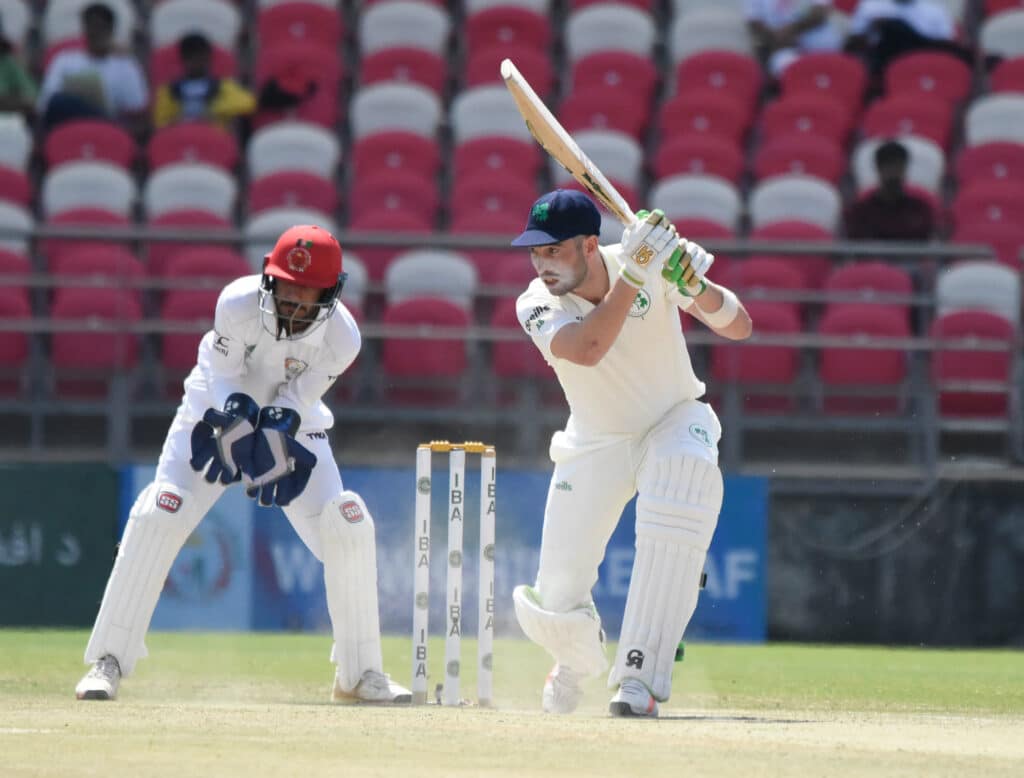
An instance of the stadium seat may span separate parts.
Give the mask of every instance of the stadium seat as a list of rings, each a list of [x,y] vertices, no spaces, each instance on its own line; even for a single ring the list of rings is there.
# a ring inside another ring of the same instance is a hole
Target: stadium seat
[[[760,116],[762,139],[763,143],[777,137],[799,134],[815,136],[828,139],[844,147],[851,129],[849,110],[834,97],[826,93],[808,92],[772,101],[766,105]]]
[[[936,314],[941,315],[964,310],[981,310],[996,314],[1016,325],[1021,321],[1021,282],[1020,273],[1000,263],[985,260],[959,262],[940,271],[935,283]]]
[[[214,245],[195,245],[191,247],[180,248],[170,254],[165,265],[161,270],[161,275],[166,278],[189,279],[207,278],[216,280],[220,284],[214,291],[219,291],[225,282],[250,274],[252,270],[243,256],[233,249]],[[347,267],[348,261],[347,255],[344,261]]]
[[[620,132],[631,137],[639,142],[643,140],[650,118],[650,109],[641,95],[628,90],[611,89],[599,86],[574,91],[563,100],[557,113],[558,118],[567,131],[574,135],[582,131],[594,129]]]
[[[568,63],[572,65],[583,58],[598,52],[623,51],[649,59],[653,51],[656,34],[654,19],[651,13],[628,5],[607,2],[571,10],[565,23],[565,41]]]
[[[28,177],[21,171],[0,166],[0,200],[23,208],[30,208],[33,194],[31,184]]]
[[[502,85],[488,85],[467,89],[455,95],[451,103],[450,122],[455,143],[459,145],[466,141],[485,136],[496,137],[509,137],[533,143],[535,142],[507,89]]]
[[[210,42],[228,49],[234,48],[237,44],[242,23],[241,13],[234,4],[225,0],[162,0],[153,7],[149,14],[149,28],[150,40],[155,47],[174,44],[187,34],[198,32],[207,38]]]
[[[797,347],[776,345],[737,345],[725,343],[717,343],[712,346],[710,371],[713,381],[725,385],[739,384],[745,410],[762,413],[791,411],[795,406],[793,387],[797,380],[800,368],[800,351]],[[800,319],[795,309],[787,304],[754,299],[744,301],[744,305],[755,324],[758,333],[773,335],[795,335],[801,332]]]
[[[433,5],[413,0],[392,0],[388,2],[369,5],[360,15],[358,26],[358,41],[363,57],[391,48],[418,48],[437,55],[445,54],[450,30],[450,17],[446,10]]]
[[[984,311],[968,310],[938,316],[932,324],[930,335],[938,339],[968,339],[968,343],[963,347],[939,346],[933,355],[932,378],[938,390],[938,406],[940,415],[947,417],[1005,417],[1008,411],[1010,394],[1013,390],[1012,351],[980,351],[974,342],[979,339],[1003,341],[1010,345],[1015,337],[1015,329],[1012,323],[999,315]],[[1008,385],[1008,389],[1001,391],[990,388],[969,390],[963,387],[949,386],[967,382],[1000,382]]]
[[[339,99],[339,88],[344,74],[340,55],[337,49],[315,46],[304,43],[288,42],[269,48],[261,49],[256,61],[255,80],[256,91],[261,91],[272,78],[283,88],[295,94],[308,94],[296,107],[285,109],[261,109],[254,120],[257,127],[288,118],[311,122],[332,129],[342,116],[341,109],[347,105],[347,101]]]
[[[14,113],[0,113],[0,165],[22,172],[26,171],[33,147],[33,139],[32,134],[22,115]]]
[[[694,55],[710,51],[724,51],[752,57],[754,53],[754,48],[744,15],[735,9],[723,8],[717,5],[701,7],[675,15],[669,29],[666,44],[671,62],[678,63]]]
[[[347,276],[340,297],[345,306],[356,316],[357,320],[362,318],[363,310],[369,282],[369,274],[363,261],[354,251],[344,250],[343,263],[343,269]]]
[[[385,399],[394,403],[432,406],[457,404],[466,392],[465,375],[468,365],[466,342],[461,338],[412,339],[399,337],[387,337],[383,343],[381,353],[381,368]],[[429,326],[466,329],[470,324],[469,314],[463,307],[439,298],[417,298],[386,306],[381,321],[386,326]]]
[[[640,105],[650,106],[658,85],[659,73],[649,56],[621,50],[600,50],[581,57],[572,64],[571,77],[571,92],[600,87],[606,90],[625,89],[641,98]],[[537,88],[529,73],[521,67],[518,58],[512,58],[536,90]]]
[[[419,214],[431,224],[436,220],[440,207],[440,197],[436,181],[428,180],[415,173],[410,173],[400,170],[385,169],[356,179],[352,182],[348,196],[351,213],[354,218],[367,211],[374,211],[379,209],[396,210],[405,210]]]
[[[1024,223],[1024,183],[1011,180],[977,180],[960,190],[954,199],[951,211],[952,218],[955,225],[963,225],[982,222],[997,223],[1004,222],[1017,225]]]
[[[227,171],[233,170],[238,161],[239,149],[235,136],[218,125],[198,122],[186,122],[165,127],[154,132],[146,148],[146,155],[151,173],[164,166],[180,163],[201,163],[218,167]]]
[[[867,109],[861,124],[861,129],[865,137],[878,137],[883,138],[901,135],[917,135],[931,140],[944,150],[949,148],[952,129],[952,110],[950,105],[937,97],[913,95],[901,95],[879,99]]]
[[[978,47],[984,55],[1008,58],[1024,55],[1024,10],[1009,10],[982,20],[978,33]]]
[[[225,233],[233,228],[233,224],[226,219],[210,211],[198,210],[182,210],[169,212],[148,220],[148,226],[152,228],[171,228],[188,232],[190,236],[199,237],[206,233]],[[195,242],[151,241],[147,246],[147,267],[150,273],[157,276],[165,274],[165,268],[171,257],[184,248],[195,246]]]
[[[984,18],[988,18],[1004,12],[1019,9],[1023,5],[1022,0],[983,0],[983,7],[982,11]]]
[[[783,220],[754,228],[748,236],[751,240],[795,242],[830,242],[834,240],[833,232],[813,223],[793,220]],[[810,288],[820,288],[832,267],[832,261],[825,255],[797,254],[787,255],[766,251],[758,256],[783,256],[789,261],[797,263],[802,268]]]
[[[407,83],[424,87],[439,95],[443,93],[446,84],[447,70],[447,62],[442,56],[420,48],[405,47],[384,49],[367,56],[360,62],[360,84],[364,86],[390,82]]]
[[[143,193],[144,206],[147,216],[151,219],[166,213],[184,210],[204,210],[228,220],[233,218],[237,192],[236,178],[218,167],[201,163],[178,163],[160,168],[147,178]]]
[[[99,208],[82,207],[67,210],[46,219],[47,226],[72,226],[76,228],[84,227],[90,230],[102,232],[111,228],[127,228],[130,222],[127,216]],[[80,238],[48,238],[40,243],[40,252],[53,262],[61,252],[85,245],[92,247],[108,247],[115,248],[120,244],[107,240],[84,240]]]
[[[690,134],[701,134],[721,138],[739,146],[743,143],[751,121],[749,108],[722,90],[708,89],[703,91],[686,92],[664,102],[659,109],[657,122],[660,136],[663,140]]]
[[[712,134],[698,134],[694,133],[670,138],[660,145],[653,160],[654,176],[659,179],[679,174],[713,175],[727,180],[735,185],[739,184],[745,164],[743,150],[735,143]]]
[[[68,40],[78,38],[81,34],[81,11],[94,0],[62,0],[47,2],[40,24],[41,41],[45,47]],[[134,3],[130,0],[104,0],[105,4],[114,12],[115,21],[112,41],[119,47],[130,50],[137,25],[137,17]]]
[[[339,206],[339,191],[333,182],[308,172],[281,172],[267,175],[257,179],[250,184],[247,195],[248,211],[252,214],[279,207],[298,207],[311,208],[329,215],[335,213]]]
[[[826,230],[834,231],[838,228],[841,209],[841,200],[837,189],[827,182],[808,176],[791,174],[776,176],[760,181],[751,192],[748,203],[751,225],[755,228],[779,221],[800,221],[816,225]]]
[[[339,141],[335,133],[315,124],[299,121],[284,121],[263,127],[254,133],[246,149],[247,168],[250,176],[256,178],[282,172],[302,172],[333,180],[335,172],[341,153]]]
[[[823,347],[820,356],[819,375],[825,392],[823,408],[828,413],[865,415],[898,413],[902,409],[907,373],[906,352],[898,348],[857,348]],[[851,303],[828,308],[819,323],[818,331],[820,335],[860,338],[906,338],[911,334],[903,312],[870,304]]]
[[[10,398],[20,396],[27,387],[29,376],[27,369],[31,353],[30,346],[29,325],[33,318],[32,311],[27,295],[21,294],[21,289],[0,288],[0,321],[9,324],[25,322],[24,331],[8,331],[0,341],[0,396]]]
[[[75,285],[70,279],[71,277],[102,276],[108,279],[107,286],[118,287],[120,280],[137,281],[146,277],[146,267],[131,251],[124,247],[109,247],[103,248],[91,247],[85,243],[60,253],[49,262],[49,271],[58,278],[60,285],[58,289]],[[139,289],[126,285],[126,290],[139,297]]]
[[[379,208],[366,210],[353,216],[348,228],[355,232],[365,231],[383,233],[413,235],[430,233],[435,225],[418,212],[395,209]],[[395,245],[389,246],[365,246],[357,244],[359,255],[363,261],[370,278],[375,282],[383,279],[385,267],[397,253],[406,250],[406,246]]]
[[[607,178],[623,183],[634,189],[639,186],[643,170],[643,152],[638,142],[633,138],[625,134],[611,130],[589,129],[574,133],[574,138],[581,149]],[[568,182],[572,177],[563,167],[552,158],[549,163],[554,183],[558,184]]]
[[[951,103],[958,103],[966,98],[970,92],[972,75],[970,67],[962,60],[949,53],[921,51],[902,55],[891,62],[886,69],[884,78],[886,95],[893,96],[906,94],[938,97]]]
[[[838,185],[846,167],[846,158],[840,146],[833,140],[827,138],[804,134],[779,135],[762,144],[754,158],[753,171],[755,179],[762,179],[785,174],[801,174],[820,178],[834,185]]]
[[[505,136],[481,136],[461,143],[455,146],[452,157],[452,175],[456,182],[465,177],[471,177],[486,172],[497,177],[518,178],[525,181],[534,182],[544,163],[543,153],[535,142],[522,140]]]
[[[800,94],[826,94],[836,99],[855,117],[861,106],[868,81],[866,68],[860,60],[852,55],[834,52],[813,51],[804,53],[783,71],[780,81],[783,97],[788,98]]]
[[[1024,94],[1003,93],[979,97],[968,108],[965,116],[964,129],[966,145],[975,146],[991,142],[1003,141],[1017,143],[1024,143]]]
[[[742,203],[737,189],[728,180],[708,175],[676,175],[658,181],[651,187],[648,197],[649,207],[662,209],[670,219],[701,219],[714,222],[732,230],[737,229],[742,210]]]
[[[743,300],[759,300],[777,293],[805,291],[809,286],[808,280],[798,260],[772,256],[754,256],[732,263],[725,274],[713,264],[713,272],[716,277],[721,278],[728,287],[737,291]],[[800,301],[771,300],[779,305],[790,307],[799,318],[802,308]]]
[[[945,155],[940,147],[932,140],[914,135],[897,137],[909,153],[909,161],[906,178],[906,183],[924,190],[936,197],[941,194],[945,170]],[[852,154],[852,167],[857,193],[863,193],[878,186],[878,173],[874,158],[875,151],[881,143],[891,138],[876,137],[866,139],[859,144]]]
[[[500,64],[506,58],[510,58],[537,94],[543,98],[547,97],[554,89],[557,81],[552,62],[547,52],[539,50],[531,45],[500,45],[477,50],[466,63],[465,84],[468,88],[484,85],[504,83],[500,71]]]
[[[127,170],[131,168],[137,153],[136,143],[130,134],[120,127],[110,122],[97,120],[86,120],[82,119],[62,123],[47,134],[43,150],[46,166],[50,168],[67,162],[80,161],[105,161]]]
[[[184,74],[177,43],[152,49],[149,61],[149,70],[150,84],[154,89],[163,84],[169,83],[181,78]],[[212,74],[219,78],[228,78],[237,76],[239,69],[236,57],[232,50],[214,45],[212,54],[211,69]]]
[[[90,162],[78,161],[65,163],[50,169],[44,176],[41,191],[42,212],[49,218],[68,210],[83,208],[98,208],[126,216],[130,215],[137,198],[137,192],[134,180],[123,168],[108,162]]]
[[[358,141],[372,133],[400,131],[411,132],[434,139],[441,121],[442,108],[438,95],[425,87],[409,83],[379,83],[360,88],[353,96],[350,105],[350,118],[353,138]]]
[[[461,178],[456,177],[450,200],[453,213],[481,208],[491,211],[510,211],[526,215],[539,195],[534,181],[516,177],[495,176],[491,171],[484,170]]]
[[[167,323],[192,323],[198,330],[194,332],[166,332],[161,335],[160,351],[161,383],[165,398],[174,398],[183,395],[182,380],[192,369],[196,363],[199,345],[206,331],[213,327],[215,309],[219,294],[219,290],[169,290],[164,297],[160,310],[160,318]]]
[[[0,249],[0,275],[27,275],[33,272],[32,264],[25,255],[4,249]],[[29,288],[24,282],[7,281],[0,285],[1,293],[23,298],[27,305],[30,301]]]
[[[383,131],[369,134],[356,141],[351,148],[349,162],[357,178],[382,169],[403,170],[416,173],[429,180],[435,179],[441,166],[440,148],[436,139],[426,137],[410,131]],[[456,148],[456,159],[459,152]]]
[[[992,222],[984,219],[979,221],[958,223],[951,238],[952,243],[971,244],[982,244],[990,246],[995,255],[996,260],[1017,271],[1024,271],[1024,264],[1021,259],[1021,250],[1024,246],[1024,225],[1007,222]]]
[[[341,43],[343,32],[343,18],[337,7],[332,8],[315,2],[303,2],[299,0],[290,0],[286,2],[259,8],[257,16],[257,29],[260,46],[271,47],[284,43],[299,42],[330,48],[336,47]]]
[[[846,293],[858,293],[861,302],[873,302],[878,307],[890,308],[900,312],[906,317],[909,328],[911,309],[909,302],[876,302],[877,294],[910,297],[914,292],[912,279],[907,271],[881,261],[858,261],[833,269],[825,279],[824,288],[827,292]],[[829,308],[855,301],[828,303]]]
[[[989,77],[989,89],[991,93],[1018,92],[1024,91],[1024,56],[1017,56],[1000,62],[991,73]]]
[[[244,253],[253,272],[261,272],[265,256],[270,252],[279,236],[287,229],[297,224],[316,225],[337,236],[337,228],[329,215],[307,208],[292,207],[271,209],[252,216],[245,223],[243,229],[246,241]]]
[[[384,284],[386,301],[389,306],[416,298],[428,297],[443,299],[471,311],[478,284],[478,276],[476,268],[466,256],[458,252],[434,249],[405,251],[395,256],[385,269]]]
[[[508,4],[485,9],[468,15],[463,24],[464,43],[467,53],[470,58],[477,52],[498,46],[529,45],[540,51],[547,51],[552,38],[551,24],[547,15],[524,7]]]
[[[675,95],[712,90],[719,92],[735,100],[746,109],[748,116],[752,116],[762,88],[763,78],[760,66],[754,58],[748,55],[729,51],[716,51],[712,50],[690,56],[679,63],[674,74],[674,87],[671,93]]]
[[[534,344],[523,336],[514,340],[499,340],[494,343],[492,349],[491,364],[494,375],[501,380],[530,379],[542,379],[553,380],[555,376],[553,371]],[[490,325],[495,328],[522,333],[522,327],[516,314],[516,298],[505,298],[497,301],[491,316]]]
[[[4,37],[16,50],[20,50],[24,47],[29,29],[34,23],[33,17],[34,13],[30,8],[30,0],[0,0],[0,19],[2,19]]]

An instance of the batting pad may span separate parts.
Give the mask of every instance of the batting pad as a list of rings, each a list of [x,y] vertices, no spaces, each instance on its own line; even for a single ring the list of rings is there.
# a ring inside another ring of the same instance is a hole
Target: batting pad
[[[513,598],[517,619],[526,636],[549,652],[557,662],[588,677],[595,676],[605,671],[607,663],[600,618],[593,604],[562,613],[545,610],[538,601],[536,591],[529,586],[521,585],[514,588]]]
[[[331,618],[335,643],[331,658],[337,665],[338,682],[344,692],[353,690],[366,670],[383,671],[378,604],[377,575],[374,522],[361,497],[353,491],[344,491],[327,503],[320,517],[320,525],[327,604]]]
[[[148,655],[144,640],[161,591],[175,558],[202,515],[196,515],[191,494],[175,485],[152,483],[141,492],[132,508],[91,636],[85,651],[85,662],[92,663],[109,653],[117,659],[123,676],[129,676],[138,659]]]
[[[705,558],[721,507],[723,492],[721,472],[713,462],[690,456],[669,457],[640,473],[640,496],[637,503],[636,552],[616,657],[608,681],[609,687],[616,688],[624,678],[636,678],[643,682],[658,701],[669,699],[675,651],[696,608]]]

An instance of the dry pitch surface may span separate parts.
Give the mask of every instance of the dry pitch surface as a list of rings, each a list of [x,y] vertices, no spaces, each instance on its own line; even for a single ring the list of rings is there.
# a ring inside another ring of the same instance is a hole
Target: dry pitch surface
[[[153,634],[148,641],[151,656],[123,686],[121,699],[113,703],[83,703],[72,699],[86,633],[0,631],[0,775],[7,776],[356,776],[693,776],[1024,776],[1024,653],[1014,652],[925,651],[799,646],[692,646],[676,674],[676,693],[657,721],[613,720],[605,714],[608,695],[600,682],[591,683],[583,708],[571,717],[550,717],[539,712],[539,690],[548,662],[540,650],[520,641],[498,641],[495,709],[390,708],[326,703],[330,679],[325,636]],[[387,669],[407,683],[409,642],[395,637],[385,642]],[[472,694],[474,678],[467,676],[462,693]],[[432,644],[434,660],[444,650]]]

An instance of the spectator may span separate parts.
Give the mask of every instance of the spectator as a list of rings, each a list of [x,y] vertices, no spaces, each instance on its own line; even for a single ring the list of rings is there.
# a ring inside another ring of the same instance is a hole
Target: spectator
[[[905,146],[893,139],[880,144],[875,152],[875,163],[879,179],[879,186],[852,205],[846,214],[846,230],[848,238],[856,240],[927,240],[931,238],[934,228],[934,216],[931,206],[926,200],[907,191],[905,187],[905,179],[910,155]]]
[[[38,105],[43,114],[44,129],[49,129],[62,122],[78,118],[105,118],[125,124],[132,130],[141,130],[140,122],[145,120],[148,95],[145,77],[137,61],[131,55],[115,52],[113,45],[115,17],[110,7],[102,3],[91,3],[82,10],[81,19],[87,49],[65,51],[55,57],[45,74]]]
[[[843,43],[838,32],[829,20],[832,4],[832,0],[746,0],[748,25],[755,42],[767,62],[770,73],[776,77],[803,53],[810,51],[837,51]]]
[[[0,113],[13,112],[31,116],[37,91],[34,83],[17,56],[11,43],[5,36],[1,18],[0,20]]]
[[[969,64],[973,64],[970,54],[954,41],[956,31],[954,22],[946,6],[929,0],[861,0],[851,20],[846,49],[863,57],[875,75],[882,74],[890,60],[904,53],[926,49],[947,51],[965,59]]]
[[[179,53],[184,72],[183,77],[158,89],[155,99],[153,118],[157,129],[178,121],[210,121],[226,126],[235,118],[253,113],[256,108],[255,96],[232,78],[220,79],[211,73],[213,50],[207,38],[197,32],[183,37],[179,43]]]

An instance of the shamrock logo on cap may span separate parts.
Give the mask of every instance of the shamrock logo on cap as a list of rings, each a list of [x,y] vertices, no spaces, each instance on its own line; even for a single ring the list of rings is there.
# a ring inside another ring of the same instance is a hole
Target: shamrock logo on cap
[[[549,203],[538,203],[532,208],[531,217],[538,222],[543,222],[547,220],[549,213]]]

